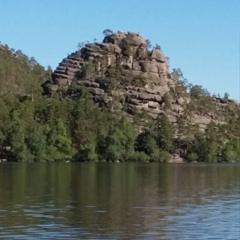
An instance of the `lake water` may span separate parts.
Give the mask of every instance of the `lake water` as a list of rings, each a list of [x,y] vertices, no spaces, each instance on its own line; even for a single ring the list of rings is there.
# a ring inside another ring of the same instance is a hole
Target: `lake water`
[[[182,239],[236,239],[240,239],[240,164],[168,164],[99,163],[2,163],[0,167],[0,239]]]

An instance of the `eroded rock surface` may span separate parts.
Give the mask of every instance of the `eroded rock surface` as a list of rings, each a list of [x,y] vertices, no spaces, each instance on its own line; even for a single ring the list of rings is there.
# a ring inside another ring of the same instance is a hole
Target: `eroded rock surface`
[[[97,104],[112,106],[115,101],[115,106],[119,109],[130,115],[138,111],[144,111],[154,118],[165,112],[172,123],[176,123],[179,118],[186,118],[186,106],[191,101],[188,95],[184,90],[180,90],[182,84],[170,74],[168,62],[162,51],[158,47],[149,52],[146,46],[146,39],[136,33],[128,32],[117,32],[105,37],[102,43],[95,43],[87,44],[78,51],[71,54],[61,62],[54,72],[52,77],[53,83],[48,86],[48,91],[52,93],[58,91],[64,91],[64,95],[68,97],[73,97],[77,96],[79,87],[83,86],[91,93],[94,100]],[[195,113],[187,117],[188,121],[198,126],[202,129],[206,128],[207,124],[214,120],[214,116]],[[213,99],[216,104],[216,108],[224,109],[224,103],[219,99]],[[218,123],[223,123],[218,118]]]
[[[154,116],[164,111],[163,96],[170,91],[170,87],[175,87],[175,83],[170,74],[168,63],[164,55],[160,49],[155,49],[150,52],[146,47],[146,39],[135,33],[129,33],[118,32],[105,37],[102,43],[97,43],[87,44],[81,49],[71,54],[61,62],[53,74],[53,85],[50,90],[55,91],[62,86],[69,86],[74,82],[79,85],[83,85],[94,95],[103,96],[102,101],[110,97],[113,99],[115,95],[122,96],[121,102],[124,104],[124,110],[131,112],[134,106],[138,109],[144,109]],[[99,97],[94,100],[101,101]]]

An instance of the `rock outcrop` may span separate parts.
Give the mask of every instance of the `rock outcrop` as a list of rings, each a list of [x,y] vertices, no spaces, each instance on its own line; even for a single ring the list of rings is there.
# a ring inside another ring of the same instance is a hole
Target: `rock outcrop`
[[[44,84],[45,90],[52,93],[58,91],[63,92],[63,95],[70,97],[76,97],[79,89],[82,85],[91,93],[95,102],[100,105],[107,105],[111,107],[122,111],[129,115],[131,115],[137,111],[144,111],[154,118],[165,112],[172,123],[177,123],[179,118],[183,118],[203,129],[215,118],[211,115],[205,115],[198,112],[186,117],[187,107],[191,100],[180,82],[170,74],[168,62],[162,51],[158,47],[150,51],[146,48],[147,43],[146,40],[138,34],[130,32],[126,33],[122,32],[117,32],[105,37],[102,43],[95,43],[87,44],[78,51],[71,54],[62,61],[53,73],[51,84]],[[218,107],[223,108],[223,103],[218,99],[213,99]],[[218,119],[215,120],[221,124],[224,119]]]
[[[120,102],[125,110],[130,113],[136,109],[144,109],[153,117],[164,111],[164,97],[172,88],[176,87],[176,82],[171,77],[167,60],[160,49],[155,49],[149,52],[146,47],[146,40],[138,34],[134,33],[129,33],[117,32],[104,38],[103,43],[97,43],[87,44],[81,49],[71,54],[61,62],[53,74],[53,85],[49,86],[51,91],[62,90],[62,86],[68,87],[74,82],[79,85],[85,86],[93,96],[96,102],[112,101],[116,97],[121,96]],[[174,108],[177,113],[182,110],[180,106]]]

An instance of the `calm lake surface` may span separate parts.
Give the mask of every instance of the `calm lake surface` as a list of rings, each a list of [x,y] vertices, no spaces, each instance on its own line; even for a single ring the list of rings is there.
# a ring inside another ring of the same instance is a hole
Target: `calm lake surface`
[[[147,164],[121,163],[117,164],[103,163],[4,163],[0,165],[0,239],[192,239],[240,239],[240,164],[171,164],[167,165],[161,164]]]

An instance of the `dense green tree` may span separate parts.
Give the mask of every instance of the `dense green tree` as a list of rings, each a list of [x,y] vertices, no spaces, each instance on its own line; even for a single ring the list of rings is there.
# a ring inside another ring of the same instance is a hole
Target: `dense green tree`
[[[13,93],[17,95],[24,96],[28,96],[33,99],[35,95],[41,94],[41,85],[45,79],[46,75],[45,69],[39,64],[37,62],[34,58],[30,58],[30,59],[19,50],[17,51],[12,51],[8,48],[0,48],[0,95],[7,93]]]
[[[78,77],[86,79],[92,79],[95,75],[96,77],[96,72],[94,64],[92,61],[87,61],[82,68],[81,72],[78,75]]]
[[[26,129],[25,138],[26,145],[31,155],[31,156],[29,160],[40,161],[42,161],[46,159],[46,136],[44,132],[44,126],[41,125],[36,122],[34,122]]]
[[[16,159],[18,161],[27,161],[30,156],[30,154],[27,150],[27,147],[25,143],[25,124],[23,120],[19,118],[19,112],[15,110],[14,110],[10,113],[10,117],[11,125],[7,132],[7,145],[12,147],[11,148],[12,154],[15,160]]]
[[[191,97],[198,99],[202,97],[205,97],[210,96],[210,93],[205,89],[203,87],[199,85],[195,85],[191,87],[190,92]]]
[[[122,117],[122,118],[111,126],[107,135],[105,139],[105,150],[104,155],[106,156],[102,156],[108,161],[113,161],[122,160],[126,161],[130,160],[134,152],[134,147],[136,135],[135,136],[135,131],[133,127],[129,121],[126,118]]]
[[[134,158],[139,157],[140,157],[145,161],[150,160],[148,161],[161,162],[167,162],[170,158],[170,154],[165,150],[159,147],[159,144],[161,136],[156,132],[156,128],[155,124],[153,124],[150,129],[147,130],[139,135],[137,139],[136,152],[143,152],[146,154],[145,155],[137,153]],[[146,155],[147,157],[144,156]]]
[[[94,142],[82,145],[75,156],[74,155],[74,160],[77,161],[84,161],[95,162],[99,160],[99,157],[96,150],[96,141],[94,141]]]
[[[165,94],[162,100],[165,105],[164,111],[168,113],[174,99],[187,96],[191,99],[185,112],[175,125],[169,122],[167,115],[159,115],[156,119],[152,119],[148,114],[136,111],[132,119],[124,116],[118,109],[116,103],[124,103],[124,98],[116,91],[130,85],[141,86],[146,85],[146,77],[133,75],[122,66],[117,64],[107,68],[105,83],[105,89],[112,98],[112,102],[107,103],[105,96],[102,96],[101,108],[94,103],[97,96],[91,95],[81,86],[74,81],[67,91],[60,87],[55,93],[42,96],[41,84],[46,80],[51,82],[52,68],[45,69],[33,58],[29,58],[21,52],[1,45],[0,53],[0,159],[11,161],[120,161],[167,162],[174,152],[191,161],[217,162],[222,161],[230,162],[239,161],[240,149],[240,113],[239,106],[228,99],[227,93],[223,99],[212,99],[207,91],[198,85],[193,86],[187,82],[180,69],[174,69],[172,75],[176,82],[176,88]],[[205,116],[213,116],[219,113],[217,108],[219,105],[216,101],[223,103],[224,109],[222,119],[226,124],[218,125],[210,122],[205,132],[200,132],[198,127],[191,125],[191,117],[199,113]],[[92,79],[96,77],[94,62],[88,61],[85,65],[82,72],[75,78],[86,79]],[[132,38],[128,37],[123,42],[125,55],[129,56],[132,52],[131,44]],[[111,34],[110,29],[106,34]]]
[[[202,162],[206,162],[207,160],[208,154],[207,139],[203,136],[205,135],[200,134],[196,136],[195,139],[194,143],[190,150],[190,154],[192,153],[196,154],[194,158],[195,158],[195,160]]]
[[[74,143],[75,147],[80,149],[81,146],[86,145],[87,145],[95,140],[98,134],[102,129],[101,128],[102,124],[100,119],[102,114],[101,112],[88,97],[89,96],[83,96],[73,104],[71,111],[70,128],[71,134],[74,140]],[[95,123],[98,119],[99,121],[99,125]]]
[[[227,143],[223,148],[221,152],[221,161],[228,162],[240,162],[240,140],[238,139],[233,139],[228,142]]]
[[[46,143],[47,143],[46,149],[46,153],[47,161],[57,161],[70,160],[74,153],[74,149],[72,148],[72,144],[67,131],[66,126],[61,119],[57,119],[54,125],[50,126],[46,129],[47,135]]]
[[[163,114],[158,117],[155,122],[155,126],[154,129],[156,133],[155,134],[158,145],[160,149],[171,152],[173,147],[173,142],[174,130],[165,114]]]
[[[150,132],[147,132],[143,138],[143,146],[142,146],[145,153],[149,156],[152,161],[158,161],[159,157],[159,155],[160,151],[155,138]]]
[[[218,138],[217,131],[217,126],[213,123],[209,123],[206,131],[207,143],[207,152],[206,161],[209,162],[217,162],[219,158],[218,154],[219,154],[218,150],[219,150]]]

